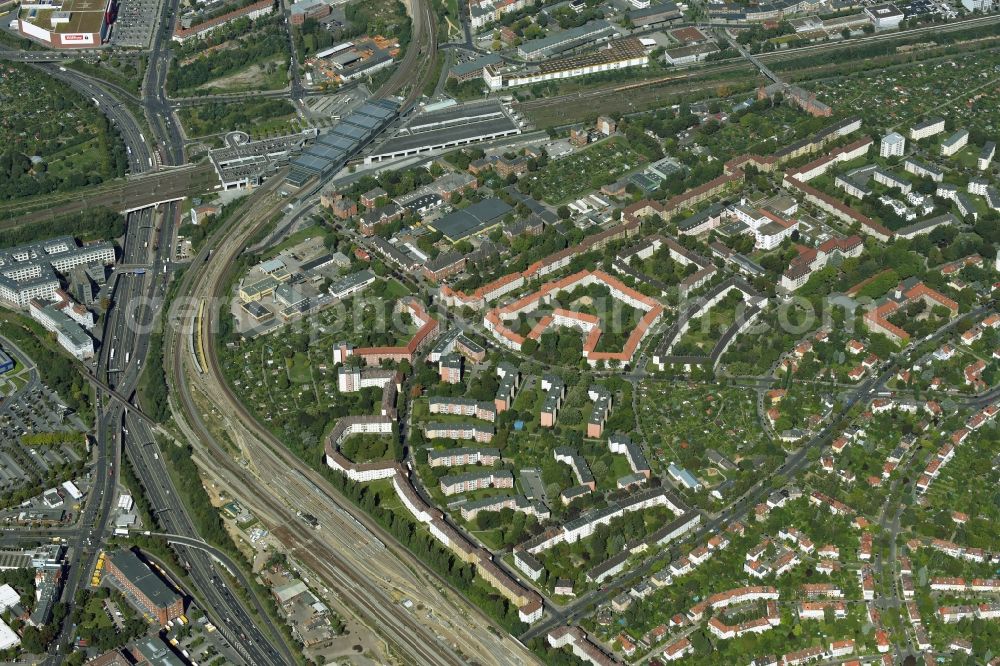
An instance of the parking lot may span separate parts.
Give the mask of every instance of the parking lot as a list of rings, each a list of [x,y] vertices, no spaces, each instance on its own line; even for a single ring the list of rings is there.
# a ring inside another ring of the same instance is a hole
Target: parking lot
[[[78,469],[83,465],[86,455],[83,434],[87,429],[76,414],[71,412],[57,394],[41,382],[37,372],[30,360],[8,343],[3,346],[18,361],[16,368],[0,377],[0,438],[0,498],[5,498],[38,483],[54,480],[70,470]]]
[[[86,428],[75,415],[69,414],[67,409],[56,394],[39,382],[12,397],[0,410],[0,442],[17,441],[21,436],[38,433],[57,432],[69,433],[82,431]]]
[[[160,7],[160,0],[122,0],[119,9],[117,19],[114,25],[110,42],[113,46],[142,48],[148,48],[150,44],[152,33]]]
[[[904,14],[907,19],[931,14],[935,14],[947,19],[953,19],[957,17],[957,13],[953,7],[943,2],[932,0],[915,0],[897,6]]]

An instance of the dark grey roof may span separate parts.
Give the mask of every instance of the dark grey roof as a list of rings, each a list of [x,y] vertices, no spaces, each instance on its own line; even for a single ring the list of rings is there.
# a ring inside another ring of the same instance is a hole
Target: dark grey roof
[[[451,266],[463,259],[463,255],[455,251],[443,252],[435,258],[428,260],[425,264],[425,268],[431,272],[435,272]]]
[[[171,589],[146,565],[130,550],[122,550],[109,555],[109,559],[120,572],[153,603],[160,607],[167,607],[181,597]]]
[[[377,156],[424,147],[443,146],[458,141],[474,141],[500,134],[518,132],[520,127],[515,122],[506,116],[485,118],[475,118],[467,123],[441,126],[435,129],[429,129],[416,132],[400,134],[380,145],[373,154]]]
[[[490,53],[467,62],[456,65],[451,68],[451,73],[457,77],[462,77],[476,71],[480,71],[485,67],[492,64],[496,64],[502,62],[500,54]]]
[[[357,141],[353,140],[341,135],[327,133],[320,136],[317,140],[317,144],[327,145],[345,152],[349,152],[355,149],[358,145]]]
[[[378,128],[383,124],[384,120],[367,115],[355,112],[344,118],[342,122],[349,123],[360,127],[366,130],[372,130]]]
[[[392,109],[386,106],[370,103],[366,103],[356,109],[355,113],[362,114],[383,120],[387,120],[393,117],[395,109]]]
[[[670,1],[665,3],[653,4],[646,8],[633,10],[628,12],[628,16],[632,21],[637,18],[641,19],[664,14],[676,13],[679,18],[681,15],[676,5]]]
[[[368,132],[355,125],[347,124],[342,122],[333,128],[333,133],[341,135],[359,141],[366,140],[370,135]]]
[[[476,203],[467,208],[450,213],[430,224],[432,227],[439,231],[451,240],[456,241],[474,234],[490,226],[514,209],[500,199],[490,198]]]
[[[960,224],[960,220],[956,216],[951,213],[945,213],[945,214],[914,223],[914,224],[901,228],[896,232],[898,236],[906,237],[918,234],[925,230],[929,231],[939,226]]]

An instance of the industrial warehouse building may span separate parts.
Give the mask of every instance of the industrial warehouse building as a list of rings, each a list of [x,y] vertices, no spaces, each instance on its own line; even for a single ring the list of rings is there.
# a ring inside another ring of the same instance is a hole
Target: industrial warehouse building
[[[342,120],[328,133],[321,135],[315,143],[301,155],[291,161],[291,170],[285,180],[298,188],[313,177],[325,178],[334,174],[346,165],[348,161],[368,144],[391,123],[400,109],[396,103],[388,100],[377,100],[363,105]]]
[[[452,212],[429,224],[430,227],[440,232],[451,242],[455,242],[491,229],[500,223],[504,216],[512,212],[513,208],[500,199],[490,198],[476,203],[466,208]]]
[[[477,143],[520,134],[521,130],[519,120],[498,100],[492,100],[482,103],[456,105],[440,110],[422,114],[412,120],[394,136],[373,150],[365,159],[366,164]]]
[[[585,45],[608,40],[619,35],[618,30],[606,20],[601,19],[588,22],[582,26],[561,31],[540,39],[527,40],[518,47],[518,55],[527,60],[541,60]]]
[[[592,52],[553,59],[525,69],[517,67],[506,67],[501,64],[487,65],[483,71],[483,78],[491,90],[534,84],[546,81],[577,77],[586,75],[638,66],[648,66],[648,54],[641,40],[633,37],[614,41]]]

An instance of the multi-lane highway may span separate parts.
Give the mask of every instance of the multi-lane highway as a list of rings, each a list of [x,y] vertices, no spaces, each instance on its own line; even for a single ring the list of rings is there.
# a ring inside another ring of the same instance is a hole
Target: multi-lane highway
[[[74,558],[63,594],[71,604],[79,587],[86,584],[105,536],[114,503],[122,449],[136,472],[162,530],[181,536],[173,542],[200,595],[208,603],[207,613],[240,655],[250,664],[280,664],[294,661],[280,640],[275,648],[257,627],[207,550],[185,544],[183,538],[197,540],[197,530],[172,484],[151,424],[124,401],[133,400],[149,345],[149,324],[156,316],[169,274],[169,252],[176,209],[169,203],[158,214],[151,206],[129,214],[121,264],[130,267],[114,273],[109,290],[112,304],[104,320],[103,343],[93,380],[98,390],[98,458],[95,470],[97,478],[78,529],[66,532]],[[505,647],[460,636],[456,640],[467,656],[461,657],[420,624],[403,615],[388,594],[358,574],[357,563],[340,558],[326,543],[308,537],[295,537],[301,562],[306,552],[322,556],[306,563],[369,618],[412,663],[457,665],[477,661],[493,663],[525,663],[531,656],[508,638]],[[155,33],[143,90],[143,102],[153,137],[146,137],[128,110],[104,85],[54,64],[35,65],[90,97],[120,130],[128,150],[130,172],[135,175],[156,169],[160,163],[183,163],[183,142],[163,89],[170,57],[164,30]],[[419,41],[424,56],[434,50],[433,24],[425,3],[418,1],[414,4],[424,12],[414,20],[423,27]],[[397,560],[398,584],[420,600],[425,578],[416,579],[403,560]],[[50,661],[55,664],[72,639],[71,627],[65,626]],[[280,514],[280,525],[294,521],[284,503],[273,501],[269,515]],[[313,482],[301,482],[297,489],[312,502]],[[142,178],[140,187],[148,193],[159,180]],[[164,4],[164,18],[169,17],[178,4],[173,0]],[[235,584],[248,589],[247,581],[237,569]],[[260,192],[262,197],[282,182],[277,178]],[[259,601],[254,599],[258,615],[268,618]],[[156,141],[162,160],[148,146]],[[129,204],[141,204],[140,197],[128,196]],[[272,637],[279,634],[267,619]]]
[[[98,365],[98,379],[129,400],[133,398],[148,350],[152,323],[159,308],[170,268],[169,251],[176,211],[173,205],[166,205],[160,216],[149,207],[129,215],[122,260],[127,266],[146,265],[150,268],[115,271],[111,288],[112,304],[105,319],[102,350]],[[141,482],[162,528],[174,533],[197,537],[197,532],[180,498],[174,489],[148,422],[117,401],[100,404],[99,421],[99,458],[96,472],[104,483],[91,493],[76,547],[79,554],[67,585],[67,598],[71,599],[93,566],[102,537],[106,537],[122,447]],[[210,603],[206,611],[234,648],[251,664],[293,663],[283,643],[279,652],[256,626],[249,612],[228,586],[208,552],[177,546],[181,558],[190,568],[190,574],[198,590]],[[258,616],[268,618],[259,601],[254,598]],[[279,636],[275,627],[269,626],[272,636]],[[238,577],[237,584],[245,587],[246,581]]]
[[[176,208],[171,203],[157,213],[151,206],[129,214],[120,263],[133,268],[113,272],[109,285],[110,307],[104,319],[101,350],[96,364],[95,383],[115,390],[118,399],[111,399],[102,391],[97,391],[97,453],[93,484],[79,522],[74,528],[61,532],[73,556],[62,595],[72,611],[77,589],[86,584],[108,530],[115,499],[122,446],[126,446],[137,473],[146,486],[164,527],[173,532],[198,536],[173,488],[159,453],[143,456],[153,438],[147,423],[129,412],[121,401],[133,399],[149,344],[149,327],[159,307],[169,270],[169,258]],[[181,555],[191,565],[191,574],[200,591],[210,600],[210,607],[205,609],[233,645],[252,664],[294,663],[286,649],[280,654],[258,630],[247,611],[224,582],[207,552],[199,550]],[[63,71],[53,65],[38,66],[92,98],[118,127],[127,146],[130,172],[141,175],[153,166],[150,148],[129,112],[97,85]],[[58,663],[69,648],[72,628],[66,623],[57,639],[46,663]],[[267,618],[258,599],[256,613]],[[247,582],[239,577],[236,583],[245,586]],[[233,626],[241,627],[238,635]]]
[[[185,163],[183,134],[167,98],[165,89],[171,57],[169,46],[173,20],[178,14],[179,0],[163,0],[161,10],[160,23],[154,31],[146,71],[142,85],[142,100],[149,125],[154,134],[157,146],[162,152],[164,164],[179,165]]]
[[[207,550],[186,545],[180,540],[175,540],[173,546],[189,573],[197,589],[209,604],[206,611],[227,640],[249,664],[293,664],[294,660],[283,643],[276,641],[277,649],[254,623],[233,590],[233,584],[249,591],[253,590],[238,568],[233,570],[235,577],[230,583],[229,576],[218,570],[214,559]],[[154,434],[146,422],[129,414],[126,418],[125,452],[142,485],[156,519],[163,531],[196,540],[198,532],[174,488]],[[268,617],[259,600],[254,598],[256,613],[263,618]],[[269,628],[273,635],[278,635],[272,624]]]
[[[98,391],[97,396],[97,426],[96,430],[97,458],[93,473],[94,481],[75,533],[69,539],[68,544],[72,557],[62,597],[70,605],[69,614],[74,610],[76,591],[87,583],[103,541],[107,534],[109,522],[116,497],[117,478],[120,467],[120,427],[123,409],[118,402],[107,401]],[[115,273],[109,291],[113,300],[105,317],[104,337],[124,335],[126,314],[119,303],[134,295],[140,281]],[[138,240],[153,217],[153,210],[147,209],[130,215],[128,221],[130,232],[126,237],[125,255],[136,256],[131,248]],[[97,363],[97,374],[113,386],[118,383],[110,370],[113,343],[102,347]],[[49,663],[58,663],[73,637],[68,623],[64,623],[55,644],[57,648],[49,654]],[[139,356],[131,357],[132,364],[139,364]],[[135,348],[129,348],[130,357]]]
[[[35,67],[70,86],[84,96],[93,100],[100,111],[106,115],[121,135],[128,151],[130,173],[137,174],[149,171],[154,168],[153,156],[135,119],[129,110],[115,97],[106,91],[104,87],[89,78],[55,64],[36,64]]]

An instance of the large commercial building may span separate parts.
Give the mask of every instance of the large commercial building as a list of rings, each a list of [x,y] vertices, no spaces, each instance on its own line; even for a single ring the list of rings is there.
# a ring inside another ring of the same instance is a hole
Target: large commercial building
[[[20,33],[55,48],[93,48],[108,40],[118,7],[115,0],[25,0],[21,5],[17,26]]]
[[[396,118],[399,108],[396,103],[388,100],[378,100],[363,105],[342,120],[328,133],[322,134],[315,143],[301,155],[291,162],[291,170],[285,179],[292,185],[300,187],[313,177],[325,178],[334,174],[342,168]]]
[[[689,64],[701,61],[720,50],[716,44],[712,43],[701,43],[697,44],[686,45],[666,50],[664,56],[667,63],[676,66]]]
[[[648,65],[648,53],[639,38],[627,38],[613,41],[592,52],[553,59],[525,69],[517,67],[506,67],[499,63],[487,66],[483,70],[483,78],[491,90],[528,85],[553,80],[571,78],[639,66],[644,67]]]
[[[466,208],[454,211],[430,223],[430,227],[442,233],[449,241],[454,242],[488,231],[498,225],[506,214],[513,213],[513,208],[502,200],[493,198],[488,198],[480,201]]]
[[[671,2],[660,3],[638,8],[627,12],[627,17],[634,28],[639,29],[673,23],[683,19],[683,15],[677,5]]]
[[[453,148],[520,134],[521,130],[520,122],[500,100],[490,100],[485,102],[455,105],[439,110],[422,113],[411,120],[392,137],[373,150],[364,158],[367,164]]]
[[[75,357],[82,360],[92,358],[94,353],[93,339],[89,336],[84,326],[93,326],[92,314],[79,306],[77,310],[66,300],[49,303],[38,299],[33,299],[28,306],[31,317],[40,323],[49,331],[55,333],[57,342]],[[80,316],[79,310],[86,314],[86,318]]]
[[[317,20],[328,16],[332,10],[331,6],[324,0],[300,0],[292,5],[290,9],[290,23],[294,25],[303,25],[307,19],[312,19]]]
[[[162,625],[181,616],[184,610],[182,597],[171,588],[130,550],[122,550],[111,554],[106,558],[105,574],[112,577],[126,592],[131,597]]]
[[[524,41],[518,48],[518,55],[527,60],[541,60],[560,53],[589,44],[606,41],[618,35],[618,30],[607,21],[602,19],[588,22],[582,26],[557,32],[541,39]]]
[[[7,249],[0,251],[0,302],[19,308],[27,308],[32,299],[54,300],[61,283],[56,273],[67,273],[76,266],[108,265],[115,262],[114,246],[109,241],[80,247],[70,235],[55,238]]]
[[[900,24],[904,17],[904,13],[893,4],[886,3],[879,5],[869,6],[865,8],[865,12],[868,16],[877,30],[887,30],[898,29]]]
[[[148,664],[158,666],[186,666],[187,662],[174,652],[166,643],[154,636],[147,636],[135,642],[131,651],[134,662],[139,665]]]
[[[472,60],[454,65],[449,71],[449,76],[454,78],[461,83],[483,77],[483,69],[490,65],[498,64],[503,62],[503,58],[499,54],[491,53],[477,57]]]
[[[255,141],[240,142],[232,141],[226,147],[209,151],[209,158],[217,174],[224,189],[233,189],[258,186],[269,175],[288,163],[294,153],[303,149],[308,141],[316,137],[317,133],[315,128],[294,134]]]

